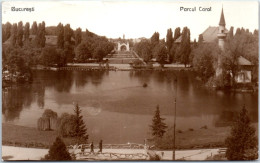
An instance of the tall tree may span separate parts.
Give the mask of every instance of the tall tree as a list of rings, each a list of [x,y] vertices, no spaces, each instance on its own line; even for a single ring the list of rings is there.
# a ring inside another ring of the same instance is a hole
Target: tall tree
[[[82,39],[82,32],[81,28],[77,28],[75,32],[75,46],[77,46],[81,43]]]
[[[70,27],[70,24],[66,24],[64,28],[64,42],[66,42],[71,43],[71,39],[73,35],[73,31]]]
[[[81,115],[81,111],[79,105],[77,104],[76,103],[74,111],[75,115],[75,123],[74,132],[74,136],[77,137],[78,141],[86,141],[88,139],[87,130],[86,126],[83,120],[83,116]]]
[[[66,146],[60,137],[57,137],[55,141],[51,147],[50,148],[47,155],[46,154],[44,159],[43,157],[43,160],[56,161],[67,161],[72,160],[72,159],[69,152],[68,151]]]
[[[158,43],[159,45],[159,38],[160,34],[157,32],[156,32],[152,35],[151,39],[151,43],[154,48]]]
[[[12,30],[11,34],[12,36],[12,40],[11,41],[13,46],[15,46],[17,41],[17,23],[14,23],[12,26]]]
[[[228,160],[254,160],[258,158],[257,142],[257,138],[255,134],[255,128],[252,127],[251,124],[250,120],[248,116],[248,112],[245,107],[244,105],[238,116],[232,127],[231,132],[231,134],[225,141],[227,147],[226,156]]]
[[[46,34],[45,29],[45,23],[43,20],[42,25],[40,31],[41,31],[40,36],[40,45],[41,47],[45,47],[46,38],[45,35]]]
[[[168,53],[168,57],[169,57],[171,48],[172,48],[173,42],[173,33],[171,28],[167,30],[166,41],[167,49]]]
[[[228,38],[231,39],[232,39],[234,35],[234,30],[233,32],[234,28],[235,27],[231,26],[229,31],[228,34]]]
[[[186,67],[186,66],[189,62],[189,57],[191,52],[190,37],[190,30],[186,27],[184,27],[182,33],[182,39],[181,41],[179,54],[181,57],[181,62],[184,63],[185,67]]]
[[[37,22],[35,20],[32,25],[31,30],[32,35],[36,35],[38,31]]]
[[[27,41],[29,40],[29,36],[30,34],[29,32],[30,28],[29,30],[30,26],[29,22],[28,21],[25,25],[24,32],[24,40]]]
[[[161,119],[159,107],[157,104],[156,110],[154,116],[152,120],[152,125],[150,127],[152,131],[152,136],[155,138],[162,138],[164,134],[166,131],[167,126],[163,121],[166,119],[162,118]]]
[[[174,39],[174,41],[181,36],[181,31],[180,27],[177,27],[175,30],[174,35],[173,41]]]
[[[63,24],[59,23],[57,27],[57,44],[58,48],[63,48],[64,46],[64,29]]]
[[[21,48],[23,45],[23,23],[21,20],[18,24],[17,33],[17,43]]]
[[[2,34],[3,38],[3,42],[9,39],[11,35],[12,26],[9,21],[8,23],[7,21],[6,25],[5,23],[3,27],[2,25],[2,29],[3,33]]]
[[[200,34],[198,39],[198,43],[200,46],[203,42],[203,36],[204,35]]]

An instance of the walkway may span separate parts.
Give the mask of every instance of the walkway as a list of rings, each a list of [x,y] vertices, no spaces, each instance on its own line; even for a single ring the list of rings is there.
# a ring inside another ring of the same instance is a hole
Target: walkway
[[[48,153],[48,149],[25,148],[8,146],[7,146],[2,146],[2,158],[5,160],[39,160],[43,157]],[[205,160],[208,156],[217,154],[219,149],[197,149],[195,150],[180,150],[176,151],[176,159],[194,160]],[[104,148],[103,153],[113,153],[132,154],[136,154],[138,153],[145,154],[145,151],[142,149],[105,149]],[[159,155],[163,154],[160,152],[164,152],[162,159],[163,160],[171,160],[172,158],[172,151],[154,151]],[[100,156],[98,157],[94,157],[96,156],[92,154],[91,159],[100,160],[109,160],[107,155]],[[79,153],[80,153],[80,149],[79,149],[74,152]],[[94,149],[94,150],[97,154],[98,149]],[[89,148],[88,150],[87,148],[85,152],[89,152]],[[112,158],[116,161],[118,159]],[[72,153],[71,149],[70,150]]]

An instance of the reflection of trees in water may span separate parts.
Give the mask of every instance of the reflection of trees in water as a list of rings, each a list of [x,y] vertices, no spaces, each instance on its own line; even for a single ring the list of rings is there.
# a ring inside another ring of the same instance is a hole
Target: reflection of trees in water
[[[101,84],[103,79],[104,75],[109,75],[109,72],[107,71],[73,71],[73,78],[75,81],[76,88],[77,87],[83,87],[89,82],[90,82],[94,85],[97,86]]]
[[[13,86],[2,90],[2,113],[4,116],[6,121],[11,121],[15,119],[15,118],[19,118],[21,112],[23,108],[29,108],[34,101],[37,100],[38,106],[43,109],[44,103],[44,88],[39,87],[39,85],[31,84],[33,85],[27,85]]]
[[[130,71],[129,74],[130,79],[137,78],[139,81],[142,86],[144,83],[149,83],[151,79],[152,72],[144,71]]]

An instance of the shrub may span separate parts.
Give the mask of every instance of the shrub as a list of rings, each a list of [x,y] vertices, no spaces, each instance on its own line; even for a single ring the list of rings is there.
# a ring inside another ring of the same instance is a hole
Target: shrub
[[[58,136],[55,141],[52,146],[51,146],[47,155],[45,155],[45,157],[41,160],[61,161],[65,161],[72,160],[72,159],[69,152],[68,151],[63,141]]]

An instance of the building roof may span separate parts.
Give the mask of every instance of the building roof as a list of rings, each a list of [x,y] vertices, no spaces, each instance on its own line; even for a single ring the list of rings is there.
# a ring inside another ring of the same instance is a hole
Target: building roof
[[[238,58],[238,65],[243,66],[249,66],[253,65],[250,61],[245,58],[241,56],[239,57]]]
[[[225,20],[223,11],[223,7],[222,10],[220,20],[219,25],[225,26],[226,24],[225,25]]]

